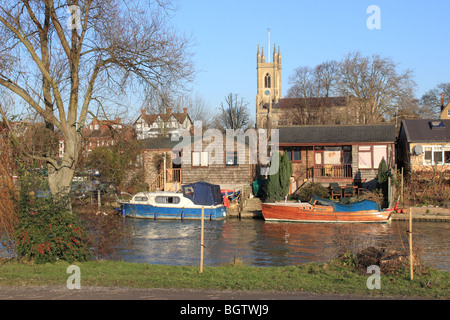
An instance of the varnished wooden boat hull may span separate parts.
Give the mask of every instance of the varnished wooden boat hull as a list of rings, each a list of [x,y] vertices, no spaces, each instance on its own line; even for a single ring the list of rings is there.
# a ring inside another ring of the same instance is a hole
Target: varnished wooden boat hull
[[[332,207],[326,206],[311,206],[294,203],[262,203],[262,213],[265,220],[272,221],[312,222],[323,223],[385,223],[390,221],[391,211],[366,210],[351,212],[334,212]]]

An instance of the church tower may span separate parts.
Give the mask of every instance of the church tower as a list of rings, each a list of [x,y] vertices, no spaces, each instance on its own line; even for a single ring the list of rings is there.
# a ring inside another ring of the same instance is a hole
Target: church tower
[[[273,57],[272,63],[269,56],[269,62],[265,62],[264,49],[263,47],[261,52],[258,44],[257,57],[257,84],[256,107],[256,128],[270,129],[273,128],[273,120],[274,112],[273,107],[281,98],[281,61],[280,46],[277,53],[276,48],[274,44]]]

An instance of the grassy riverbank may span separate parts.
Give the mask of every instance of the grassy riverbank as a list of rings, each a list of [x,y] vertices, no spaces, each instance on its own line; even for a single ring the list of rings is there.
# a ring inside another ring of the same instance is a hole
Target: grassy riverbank
[[[174,288],[197,289],[234,290],[259,290],[275,292],[296,292],[300,291],[323,294],[328,293],[366,295],[386,297],[395,296],[401,296],[440,299],[449,299],[450,278],[448,272],[429,270],[421,275],[415,275],[412,282],[408,273],[393,276],[389,275],[381,275],[381,289],[368,290],[366,283],[369,275],[362,275],[345,267],[336,262],[325,264],[308,263],[296,266],[276,267],[252,267],[241,265],[231,265],[215,267],[206,267],[201,275],[198,267],[184,266],[168,266],[108,261],[90,261],[92,262],[76,263],[80,268],[81,276],[81,286],[144,288]],[[67,268],[70,264],[63,262],[51,264],[36,265],[4,260],[0,262],[0,286],[41,286],[58,285],[65,286],[68,278]]]

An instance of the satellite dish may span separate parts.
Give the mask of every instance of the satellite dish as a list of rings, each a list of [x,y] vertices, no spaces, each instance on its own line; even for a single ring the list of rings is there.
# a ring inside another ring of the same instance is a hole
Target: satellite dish
[[[421,155],[423,152],[423,147],[420,145],[416,145],[413,149],[415,155]]]

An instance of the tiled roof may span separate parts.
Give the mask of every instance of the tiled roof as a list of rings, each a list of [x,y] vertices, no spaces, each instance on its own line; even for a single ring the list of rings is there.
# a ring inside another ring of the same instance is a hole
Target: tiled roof
[[[450,142],[450,120],[441,120],[419,119],[415,119],[413,120],[402,120],[402,127],[405,133],[408,142]],[[433,127],[432,123],[436,124]]]
[[[279,144],[310,144],[343,143],[376,142],[395,142],[396,138],[396,131],[394,125],[378,124],[372,125],[337,125],[331,126],[323,125],[311,126],[313,125],[297,126],[289,126],[279,127]]]

